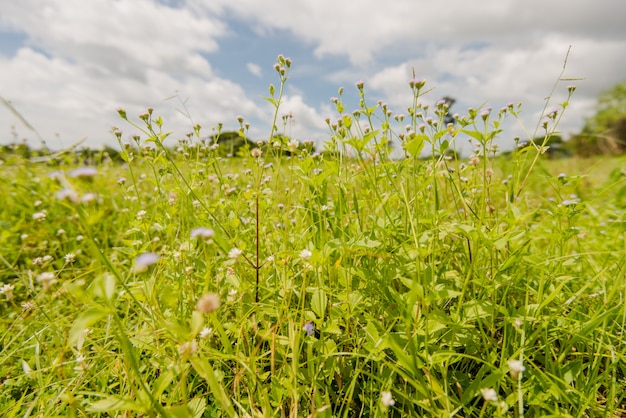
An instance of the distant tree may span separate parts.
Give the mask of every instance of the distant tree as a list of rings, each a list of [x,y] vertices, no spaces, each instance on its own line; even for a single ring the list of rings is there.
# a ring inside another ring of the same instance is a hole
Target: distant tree
[[[576,155],[583,156],[589,156],[601,154],[622,154],[626,152],[626,79],[612,88],[602,93],[598,98],[597,109],[595,115],[587,119],[585,124],[581,132],[570,139],[569,145]]]
[[[219,147],[219,154],[223,156],[229,155],[232,156],[236,156],[243,152],[245,148],[251,149],[257,147],[256,143],[248,139],[243,137],[236,131],[226,131],[228,132],[223,132],[210,138],[210,144],[217,143]]]

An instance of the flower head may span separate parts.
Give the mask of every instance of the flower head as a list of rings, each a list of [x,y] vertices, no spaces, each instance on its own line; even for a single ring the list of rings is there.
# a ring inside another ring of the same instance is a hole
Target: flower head
[[[236,260],[241,256],[242,252],[243,251],[236,247],[235,247],[231,249],[228,254],[228,257],[233,260]]]
[[[136,257],[134,266],[133,271],[137,273],[145,272],[149,267],[157,262],[159,258],[158,254],[152,252],[148,252],[140,255]]]
[[[303,326],[303,329],[307,334],[309,336],[315,335],[314,334],[315,327],[313,322],[308,322]]]
[[[195,339],[184,343],[183,343],[178,346],[178,350],[179,354],[183,357],[190,357],[194,355],[197,351],[198,347],[197,341]]]
[[[308,261],[311,257],[312,256],[312,252],[311,251],[307,249],[303,249],[300,253],[299,255],[301,259],[305,260],[303,261]]]
[[[13,294],[14,286],[11,284],[3,284],[0,288],[0,294],[6,295],[5,296],[7,301],[11,301],[13,298]]]
[[[56,283],[56,277],[54,273],[50,272],[42,272],[36,279],[36,281],[42,284],[44,291],[45,291],[49,290],[54,283]]]
[[[522,373],[526,370],[524,366],[522,361],[516,359],[512,359],[507,362],[507,364],[510,369],[510,373],[511,377],[516,378]]]
[[[203,313],[211,313],[215,311],[219,308],[220,304],[220,300],[219,296],[215,293],[205,293],[198,301],[196,305],[196,311]]]
[[[204,327],[200,332],[198,336],[203,339],[207,338],[208,337],[212,334],[213,331],[212,328],[206,327]]]
[[[395,400],[394,400],[392,395],[391,392],[386,391],[382,391],[384,392],[381,392],[381,401],[384,406],[389,407],[394,405],[395,404]]]
[[[96,168],[94,167],[81,167],[71,171],[69,174],[71,177],[78,178],[91,178],[95,176],[98,172]]]
[[[215,234],[213,229],[204,227],[198,227],[200,228],[196,228],[191,231],[191,237],[194,238],[202,239],[202,240],[210,242],[214,236]]]
[[[480,390],[482,396],[485,401],[492,402],[497,402],[498,400],[498,396],[496,392],[493,388],[484,388]]]

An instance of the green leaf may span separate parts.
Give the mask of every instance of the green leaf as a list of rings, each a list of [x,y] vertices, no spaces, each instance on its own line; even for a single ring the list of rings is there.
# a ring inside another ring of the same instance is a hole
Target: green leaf
[[[484,143],[484,136],[481,132],[475,131],[466,130],[462,130],[460,131],[471,137],[475,139],[481,143]]]
[[[317,288],[313,293],[311,299],[311,307],[313,311],[317,316],[319,318],[324,318],[327,305],[327,300],[325,292],[321,289]]]
[[[145,407],[139,403],[131,399],[117,395],[109,395],[100,400],[92,403],[86,408],[90,412],[99,412],[122,411],[132,411],[144,413],[146,412]]]
[[[84,312],[77,317],[74,322],[69,332],[69,342],[72,346],[76,343],[85,330],[95,323],[103,318],[108,315],[108,311],[103,308],[93,308]]]
[[[409,138],[404,144],[404,148],[411,157],[418,157],[421,153],[424,147],[425,143],[428,139],[428,136],[423,134],[414,135]]]
[[[107,273],[105,273],[97,277],[96,277],[92,283],[91,288],[94,296],[97,297],[102,298],[108,301],[112,300],[115,293],[116,279],[114,275]]]

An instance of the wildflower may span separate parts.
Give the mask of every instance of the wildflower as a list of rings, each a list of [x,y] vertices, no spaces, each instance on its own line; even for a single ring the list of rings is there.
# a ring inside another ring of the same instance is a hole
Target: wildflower
[[[212,242],[212,238],[213,238],[215,234],[213,229],[208,228],[204,227],[198,227],[200,228],[196,228],[191,231],[191,237],[201,239],[207,242]]]
[[[526,370],[522,362],[522,361],[516,359],[512,359],[507,362],[507,364],[510,369],[510,373],[511,377],[516,378],[522,373]]]
[[[58,200],[68,200],[72,202],[73,203],[78,203],[80,200],[78,193],[74,190],[70,188],[66,188],[59,191],[55,195]]]
[[[137,212],[136,217],[137,220],[141,220],[144,219],[147,214],[147,211],[143,210],[141,210]]]
[[[151,252],[147,252],[140,255],[136,257],[134,266],[133,271],[137,273],[145,272],[148,268],[150,266],[154,264],[158,261],[159,257],[156,253]]]
[[[426,81],[427,80],[422,79],[418,79],[412,78],[413,79],[409,80],[409,86],[412,88],[420,89],[425,85]]]
[[[491,388],[484,388],[480,390],[482,396],[485,401],[492,402],[497,402],[498,398],[497,394],[495,390]]]
[[[561,202],[561,206],[572,206],[577,204],[578,202],[579,204],[579,199],[566,199]]]
[[[37,307],[36,306],[33,302],[29,301],[25,301],[27,302],[23,302],[21,305],[22,310],[27,311],[33,310]]]
[[[392,395],[391,392],[386,391],[382,391],[384,392],[381,392],[381,401],[384,406],[389,407],[394,405],[395,404],[395,400],[394,400]]]
[[[71,253],[69,253],[64,256],[64,258],[66,263],[70,264],[75,262],[75,254]]]
[[[75,360],[76,362],[76,366],[74,367],[74,371],[79,372],[86,370],[88,365],[87,366],[86,358],[84,355],[80,354],[78,355],[77,355]]]
[[[50,272],[44,272],[39,275],[36,279],[36,281],[42,284],[44,291],[45,291],[49,290],[54,283],[56,283],[56,278],[54,273]]]
[[[314,334],[314,330],[315,328],[314,323],[310,322],[308,322],[304,324],[303,329],[307,334],[309,336],[313,336]]]
[[[77,235],[75,239],[77,239],[75,240],[79,242],[81,241],[85,238],[84,237],[83,235]]]
[[[220,300],[219,296],[215,293],[205,293],[198,301],[196,307],[196,311],[203,313],[211,313],[215,311],[219,308],[220,304]]]
[[[475,166],[476,166],[480,163],[480,159],[479,157],[475,155],[471,155],[469,158],[469,161],[470,165]]]
[[[61,236],[65,234],[67,232],[63,229],[58,229],[56,232],[57,237],[58,236]]]
[[[241,250],[236,247],[235,247],[231,249],[228,254],[228,257],[233,260],[237,260],[241,255],[242,254],[242,250]]]
[[[213,328],[205,327],[200,331],[199,336],[200,338],[204,339],[208,337],[212,334],[213,330],[211,329]]]
[[[43,212],[37,212],[32,215],[32,219],[36,221],[41,222],[45,219],[47,215],[45,211],[41,211]]]
[[[119,179],[118,177],[117,183],[121,185],[122,185],[128,180],[124,177],[120,177]]]
[[[6,295],[5,296],[7,301],[11,301],[13,298],[13,294],[14,286],[11,284],[3,284],[0,288],[0,294]]]
[[[89,192],[91,193],[86,193],[80,198],[81,203],[86,204],[90,203],[93,201],[97,200],[97,194],[93,193]]]
[[[76,178],[91,178],[95,176],[98,172],[96,168],[94,167],[82,167],[72,170],[69,174],[70,176]]]
[[[364,82],[361,80],[360,80],[355,83],[356,87],[360,90],[362,90],[364,86]]]
[[[301,259],[302,259],[306,261],[310,259],[312,255],[312,252],[309,250],[305,249],[301,251],[299,255]]]
[[[178,347],[178,351],[180,355],[184,357],[188,357],[192,356],[197,352],[198,346],[197,342],[194,338],[194,340],[180,344]]]

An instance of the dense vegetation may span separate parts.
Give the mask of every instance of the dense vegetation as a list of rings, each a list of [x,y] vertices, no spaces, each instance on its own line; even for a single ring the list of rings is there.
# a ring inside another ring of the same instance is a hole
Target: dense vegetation
[[[624,258],[625,248],[626,167],[623,160],[544,159],[547,145],[568,102],[545,117],[545,137],[502,158],[491,145],[505,117],[515,117],[519,108],[471,109],[454,124],[444,126],[445,102],[430,110],[420,104],[423,81],[409,81],[415,98],[406,116],[392,113],[384,104],[368,105],[363,83],[356,83],[361,96],[361,111],[346,116],[340,94],[334,101],[340,117],[329,123],[330,135],[324,156],[282,135],[258,148],[243,145],[241,158],[225,156],[198,130],[172,150],[164,121],[150,111],[136,119],[119,114],[132,125],[134,141],[126,143],[119,131],[121,165],[104,155],[87,167],[66,154],[53,164],[16,158],[1,166],[0,259],[1,410],[8,416],[320,416],[618,416],[626,413],[626,367],[623,334],[626,321]],[[471,137],[474,153],[466,159],[447,157],[459,137]],[[394,135],[402,141],[406,159],[390,159],[387,142]],[[276,67],[283,86],[291,63],[281,56]],[[270,98],[277,111],[282,97],[270,87]]]

